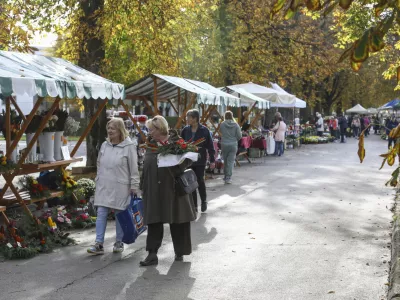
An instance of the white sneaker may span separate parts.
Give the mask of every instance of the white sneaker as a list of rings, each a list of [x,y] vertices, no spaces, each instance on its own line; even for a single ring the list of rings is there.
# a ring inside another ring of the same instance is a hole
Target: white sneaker
[[[225,183],[228,184],[232,184],[232,179],[228,178],[230,179],[226,179]]]

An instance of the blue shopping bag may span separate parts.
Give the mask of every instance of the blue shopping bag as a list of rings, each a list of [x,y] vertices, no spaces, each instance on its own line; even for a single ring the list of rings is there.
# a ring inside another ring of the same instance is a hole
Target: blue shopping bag
[[[123,237],[122,242],[126,244],[130,244],[134,243],[137,237],[144,232],[148,228],[144,225],[143,216],[143,203],[142,199],[133,195],[129,197],[131,197],[130,204],[127,209],[117,214],[116,216],[122,228],[123,232]]]

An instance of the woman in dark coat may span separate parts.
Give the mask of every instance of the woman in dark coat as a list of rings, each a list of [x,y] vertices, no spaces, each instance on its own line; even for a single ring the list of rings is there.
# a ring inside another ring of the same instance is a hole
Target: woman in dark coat
[[[163,224],[170,224],[170,228],[175,254],[175,261],[183,261],[183,255],[187,255],[191,254],[192,248],[191,243],[190,222],[196,220],[196,215],[195,208],[192,196],[188,194],[184,196],[178,196],[175,190],[175,177],[183,173],[191,164],[191,160],[186,160],[178,166],[159,168],[157,162],[158,153],[151,149],[147,149],[145,156],[141,184],[141,188],[143,192],[144,210],[144,221],[148,228],[148,232],[146,244],[146,249],[149,253],[145,260],[140,262],[140,266],[148,266],[158,264],[157,252],[161,245],[163,237]],[[168,130],[168,122],[161,116],[157,116],[152,119],[148,120],[146,124],[149,130],[150,138],[150,144],[161,144],[167,142],[174,143],[180,138],[175,130]]]

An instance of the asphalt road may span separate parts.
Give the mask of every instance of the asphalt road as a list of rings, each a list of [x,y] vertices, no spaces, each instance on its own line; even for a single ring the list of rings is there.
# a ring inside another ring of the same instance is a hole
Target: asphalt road
[[[159,253],[160,264],[156,267],[139,268],[139,261],[145,257],[145,235],[119,255],[111,253],[115,229],[111,221],[107,232],[106,255],[94,257],[86,255],[86,249],[94,239],[94,229],[73,233],[80,243],[29,260],[19,261],[7,261],[0,263],[0,299],[139,299],[143,300],[220,299],[302,299],[307,300],[338,299],[386,299],[390,251],[390,223],[392,215],[389,209],[393,203],[394,191],[384,186],[392,170],[388,166],[378,172],[381,161],[377,155],[385,151],[386,143],[375,136],[366,139],[366,161],[360,165],[357,155],[356,141],[352,140],[345,144],[306,145],[299,149],[287,151],[284,157],[270,157],[252,164],[243,163],[242,168],[236,168],[233,185],[224,185],[220,177],[207,182],[209,193],[209,210],[192,224],[193,254],[181,262],[173,262],[174,255],[169,231],[165,229],[165,239]]]

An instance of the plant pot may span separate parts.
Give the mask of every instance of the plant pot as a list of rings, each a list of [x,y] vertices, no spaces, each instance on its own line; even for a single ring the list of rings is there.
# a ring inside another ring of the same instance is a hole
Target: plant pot
[[[44,132],[40,134],[39,139],[40,148],[40,152],[43,156],[43,161],[51,162],[55,162],[54,155],[54,132]]]
[[[37,142],[35,142],[31,150],[28,154],[27,158],[29,162],[32,162],[36,161],[37,151]],[[26,144],[29,145],[29,144],[33,138],[33,137],[35,133],[27,133],[26,136]]]
[[[17,161],[17,157],[19,149],[19,145],[17,144],[15,148],[11,154],[11,155],[10,159],[15,163],[19,162]],[[10,145],[14,142],[12,141],[11,140]]]
[[[58,161],[63,160],[63,158],[61,148],[63,145],[63,131],[57,131],[59,132],[55,132],[54,145],[54,159]]]

